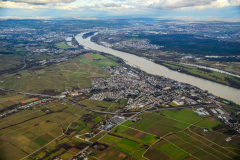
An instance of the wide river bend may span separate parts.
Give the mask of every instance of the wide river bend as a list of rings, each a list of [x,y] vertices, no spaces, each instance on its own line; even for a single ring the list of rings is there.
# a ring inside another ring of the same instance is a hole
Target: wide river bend
[[[86,33],[82,33],[75,36],[75,38],[79,44],[87,48],[98,51],[103,52],[119,57],[128,62],[128,64],[139,67],[142,70],[148,73],[156,75],[163,76],[182,82],[190,84],[198,87],[204,90],[208,90],[211,93],[220,97],[225,98],[232,101],[237,103],[240,104],[240,90],[227,86],[203,79],[189,75],[175,71],[169,69],[164,66],[157,64],[146,59],[132,54],[120,51],[119,51],[99,45],[95,43],[90,40],[92,36],[89,37],[85,39],[82,38],[82,35]]]

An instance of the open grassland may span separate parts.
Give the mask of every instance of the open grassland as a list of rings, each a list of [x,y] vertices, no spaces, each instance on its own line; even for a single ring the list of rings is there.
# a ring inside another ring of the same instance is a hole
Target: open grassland
[[[61,136],[64,131],[66,131],[73,121],[77,120],[80,117],[76,117],[75,114],[82,115],[86,112],[78,107],[67,104],[63,105],[60,101],[56,100],[43,106],[36,106],[36,109],[30,110],[24,110],[12,115],[5,117],[0,120],[0,154],[0,158],[4,160],[6,159],[17,160],[22,158],[30,154],[44,146],[53,140]],[[48,108],[51,112],[47,114],[40,110],[44,108]],[[10,154],[9,150],[10,151],[15,154]]]
[[[72,47],[68,45],[64,42],[59,42],[61,43],[55,43],[54,46],[61,49],[68,49],[72,48]]]
[[[17,78],[15,74],[10,74],[3,78],[4,82],[0,84],[1,87],[6,88],[22,91],[40,92],[45,89],[56,89],[61,91],[65,89],[72,89],[73,87],[78,88],[86,88],[91,87],[91,78],[106,77],[110,75],[104,71],[97,68],[97,67],[90,64],[86,64],[82,63],[79,59],[73,59],[75,60],[70,60],[59,64],[55,64],[49,67],[45,66],[44,68],[39,66],[34,67],[31,69],[18,72],[20,74],[20,78]]]

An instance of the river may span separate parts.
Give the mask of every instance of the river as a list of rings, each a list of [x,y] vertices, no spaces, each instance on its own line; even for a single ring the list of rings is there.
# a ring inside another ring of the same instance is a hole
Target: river
[[[207,90],[211,93],[220,97],[225,98],[232,101],[237,103],[240,104],[240,90],[227,86],[203,79],[189,75],[175,71],[169,69],[164,66],[157,64],[146,59],[129,53],[124,52],[111,49],[97,44],[93,42],[91,42],[90,37],[84,39],[83,40],[82,35],[86,33],[80,33],[82,34],[78,34],[75,38],[78,42],[78,43],[86,48],[107,53],[121,58],[126,61],[131,65],[139,67],[142,70],[148,73],[161,76],[167,77],[178,81],[181,82],[187,83],[198,87],[202,89],[203,90]]]

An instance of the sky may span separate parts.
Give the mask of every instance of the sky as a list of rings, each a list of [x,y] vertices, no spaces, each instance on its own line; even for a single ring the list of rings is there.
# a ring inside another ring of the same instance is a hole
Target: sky
[[[121,17],[188,17],[198,17],[221,18],[240,18],[240,0],[0,0],[0,17],[23,17],[28,18],[35,17],[58,18],[65,17],[86,18]]]

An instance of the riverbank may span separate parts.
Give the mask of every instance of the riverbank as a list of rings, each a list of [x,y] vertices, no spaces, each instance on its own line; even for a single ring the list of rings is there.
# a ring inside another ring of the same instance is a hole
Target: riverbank
[[[81,38],[84,33],[80,33],[82,34],[79,34],[75,37],[78,42],[86,48],[92,49],[100,52],[104,52],[121,58],[126,61],[128,65],[129,64],[132,66],[136,66],[140,69],[148,73],[155,75],[163,76],[169,78],[182,82],[187,83],[202,89],[203,90],[208,90],[210,94],[211,93],[217,96],[222,97],[225,99],[228,99],[239,104],[240,104],[240,98],[239,100],[240,90],[229,86],[217,83],[207,80],[190,75],[181,73],[177,71],[171,70],[166,67],[162,65],[160,65],[151,61],[147,60],[147,58],[141,57],[125,52],[123,52],[109,48],[97,44],[93,42],[90,41],[91,37],[89,37],[85,39]]]
[[[153,60],[154,63],[162,65],[174,71],[178,71],[178,72],[193,76],[214,82],[228,86],[238,89],[240,89],[240,79],[236,77],[231,76],[226,74],[214,71],[212,71],[208,69],[200,68],[192,66],[180,64],[177,61],[176,63],[167,61],[161,61]],[[115,47],[112,49],[124,52],[128,51],[128,53],[138,56],[138,57],[151,58],[151,57],[144,56],[140,54],[137,54],[128,50],[126,50],[122,48],[121,49]]]
[[[174,63],[165,62],[161,61],[155,61],[155,63],[162,65],[172,70],[197,77],[221,84],[225,85],[238,89],[240,89],[240,79],[227,75],[217,72],[212,71],[205,69],[198,68],[196,67],[190,66]]]

